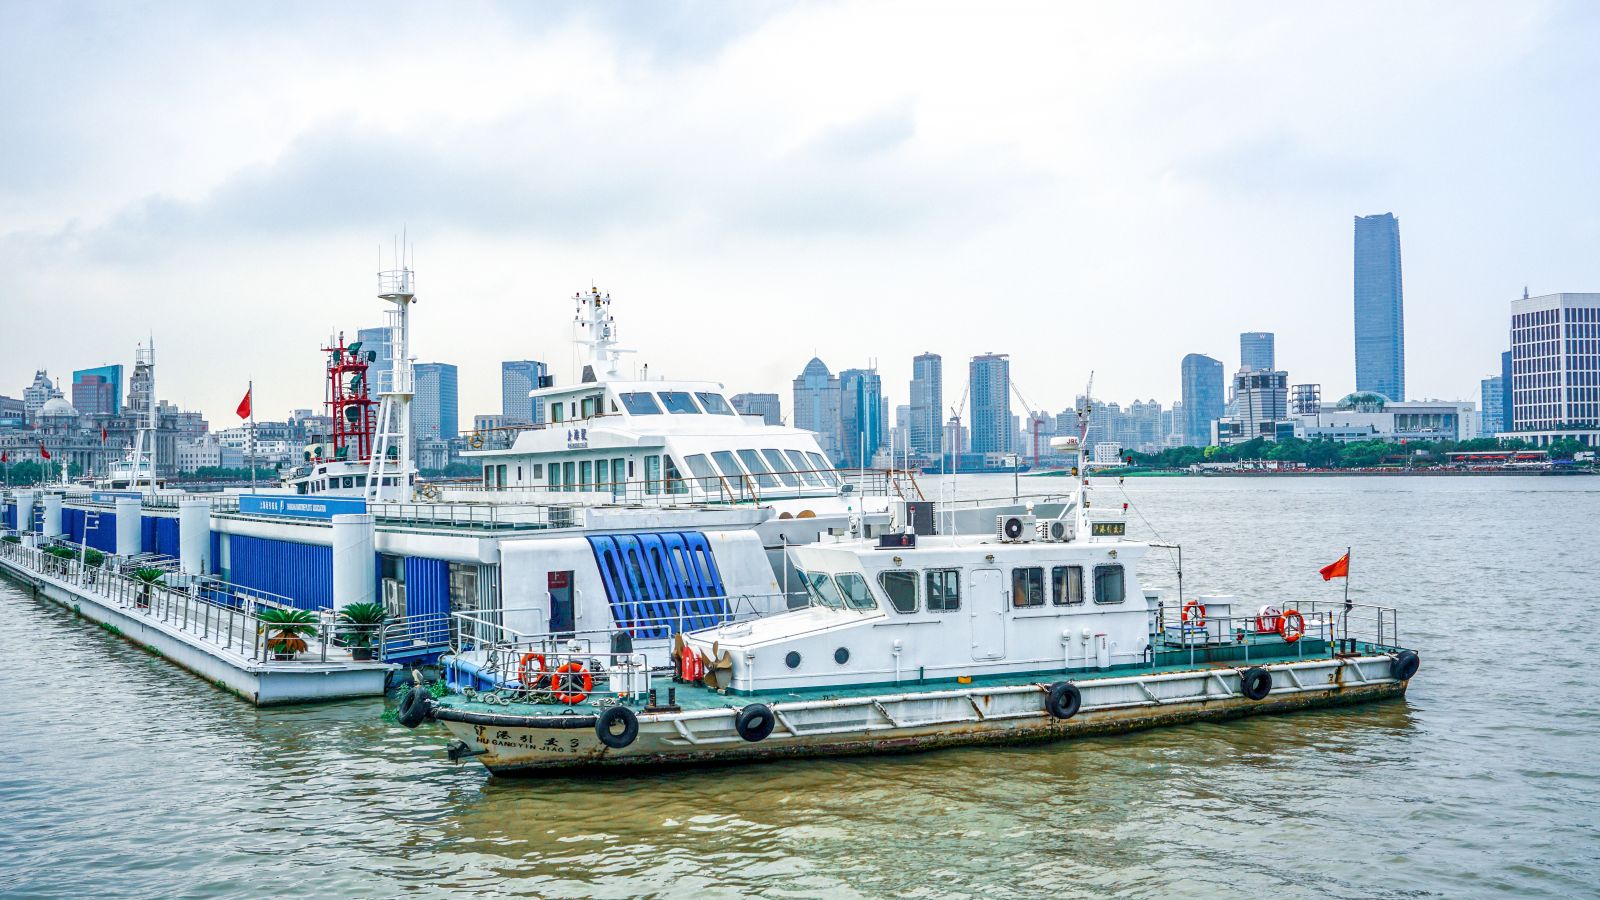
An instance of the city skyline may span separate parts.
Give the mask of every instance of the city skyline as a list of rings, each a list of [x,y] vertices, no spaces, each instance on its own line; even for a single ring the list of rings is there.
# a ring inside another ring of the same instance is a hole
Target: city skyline
[[[1065,405],[1093,369],[1107,396],[1175,398],[1171,360],[1199,351],[1229,363],[1238,331],[1271,330],[1291,368],[1339,393],[1351,385],[1349,217],[1388,209],[1406,221],[1406,320],[1410,395],[1471,398],[1503,341],[1506,302],[1527,283],[1535,294],[1600,284],[1599,220],[1574,198],[1594,194],[1600,175],[1584,157],[1597,125],[1569,110],[1586,107],[1600,16],[1591,6],[1387,6],[1348,16],[1245,4],[1223,9],[1031,8],[1025,35],[999,18],[929,8],[916,17],[918,38],[892,68],[875,62],[799,87],[791,81],[797,55],[903,43],[904,15],[866,4],[754,8],[723,22],[642,8],[637,29],[590,8],[508,11],[494,23],[417,6],[401,12],[286,8],[252,23],[242,43],[230,10],[214,9],[172,30],[138,14],[48,15],[10,6],[0,36],[8,115],[36,124],[7,145],[0,187],[0,279],[10,328],[32,339],[0,358],[0,385],[130,356],[135,335],[156,334],[167,397],[218,417],[252,379],[263,414],[279,416],[321,394],[317,344],[332,331],[381,320],[373,277],[379,248],[408,233],[418,261],[417,356],[461,364],[463,412],[496,409],[499,373],[470,359],[540,359],[570,378],[569,294],[597,282],[616,295],[623,339],[654,372],[732,382],[737,391],[779,392],[811,350],[842,361],[879,358],[886,383],[907,384],[913,355],[932,346],[953,361],[998,348],[1012,355],[1014,381],[1049,406]],[[781,335],[789,354],[752,340],[704,354],[695,323],[717,315],[732,290],[752,332]],[[650,148],[614,142],[600,156],[551,135],[654,133]],[[373,91],[409,97],[405,125],[373,113]],[[1417,35],[1451,34],[1418,58]],[[204,48],[222,45],[241,54],[225,66]],[[1036,89],[1016,96],[997,89],[1013,78]],[[1316,40],[1259,41],[1261,29]],[[554,98],[527,92],[546,82],[566,85]],[[1111,339],[1137,329],[1136,354]],[[196,310],[228,310],[201,329]],[[271,260],[271,278],[240,277]],[[382,47],[361,38],[382,22]]]

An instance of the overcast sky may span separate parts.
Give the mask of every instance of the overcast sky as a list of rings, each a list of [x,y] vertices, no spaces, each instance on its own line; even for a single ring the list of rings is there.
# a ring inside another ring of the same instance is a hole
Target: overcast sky
[[[1035,405],[1062,409],[1094,370],[1097,397],[1175,399],[1182,355],[1201,351],[1237,368],[1240,330],[1276,331],[1279,366],[1335,397],[1352,388],[1352,217],[1392,210],[1401,223],[1410,395],[1474,399],[1505,345],[1508,302],[1522,292],[1600,290],[1600,5],[1524,3],[819,4],[692,3],[78,4],[0,0],[0,392],[17,397],[38,366],[52,373],[132,358],[135,340],[153,331],[161,359],[161,394],[227,425],[248,378],[264,419],[322,401],[320,340],[382,321],[374,295],[379,249],[404,227],[415,245],[417,357],[461,366],[461,417],[499,410],[499,360],[546,358],[564,381],[571,369],[571,294],[592,284],[611,292],[623,339],[656,374],[722,380],[730,389],[781,392],[815,352],[834,370],[878,362],[891,403],[906,403],[911,356],[926,349],[945,354],[947,406],[961,394],[971,354],[1010,352],[1016,384]]]

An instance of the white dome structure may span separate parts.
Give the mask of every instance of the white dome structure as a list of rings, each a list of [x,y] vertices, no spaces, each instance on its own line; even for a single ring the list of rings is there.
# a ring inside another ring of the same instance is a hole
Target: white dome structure
[[[68,401],[61,397],[56,397],[49,400],[39,409],[38,416],[42,418],[71,417],[79,417],[79,413]]]

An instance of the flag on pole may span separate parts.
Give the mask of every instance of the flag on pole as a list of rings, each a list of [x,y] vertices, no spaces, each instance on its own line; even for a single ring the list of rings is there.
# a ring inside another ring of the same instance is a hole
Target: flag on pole
[[[40,454],[43,459],[47,460],[51,459],[51,455],[46,448],[43,442],[41,440],[39,447]]]
[[[106,443],[108,436],[107,430],[105,426],[103,426],[101,432],[101,438],[102,444]]]
[[[0,451],[0,464],[9,463],[9,455],[7,451]]]
[[[252,403],[253,385],[247,391],[238,407],[236,411],[239,418],[243,419],[247,419],[251,416],[252,410]]]
[[[1343,577],[1348,578],[1349,568],[1349,554],[1348,552],[1338,560],[1324,567],[1319,570],[1322,577],[1326,581],[1336,577]]]

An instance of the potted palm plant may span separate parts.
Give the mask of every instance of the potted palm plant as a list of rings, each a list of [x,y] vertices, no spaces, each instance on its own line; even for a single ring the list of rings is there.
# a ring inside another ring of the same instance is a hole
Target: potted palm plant
[[[340,625],[338,635],[340,642],[349,649],[353,659],[364,661],[373,659],[378,633],[388,615],[383,604],[375,602],[360,602],[350,604],[340,609],[338,617]]]
[[[309,648],[305,638],[316,634],[316,615],[310,611],[296,608],[271,607],[261,610],[259,617],[261,630],[265,634],[268,649],[277,660],[289,660],[299,653],[304,652]]]
[[[134,579],[142,583],[137,603],[138,607],[148,607],[150,603],[150,598],[152,586],[163,583],[165,574],[160,568],[144,567],[134,570],[131,574]]]

